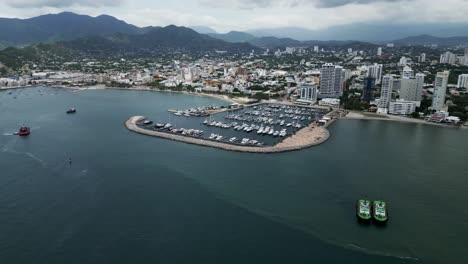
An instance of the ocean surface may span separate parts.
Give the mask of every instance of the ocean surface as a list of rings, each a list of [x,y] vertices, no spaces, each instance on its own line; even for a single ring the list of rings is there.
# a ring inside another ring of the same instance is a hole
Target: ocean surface
[[[468,235],[468,130],[382,121],[340,120],[329,127],[331,138],[325,144],[297,152],[267,155],[230,152],[140,135],[127,130],[123,124],[130,116],[143,115],[166,120],[175,118],[167,110],[227,103],[216,99],[168,93],[112,90],[75,91],[63,89],[38,87],[0,92],[0,263],[74,264],[93,263],[398,263],[467,263],[466,242]],[[388,202],[390,219],[385,227],[357,223],[355,215],[355,202],[357,198],[382,199]],[[31,127],[32,135],[24,138],[13,135],[23,123]],[[64,114],[69,107],[77,107],[78,113],[74,115]]]

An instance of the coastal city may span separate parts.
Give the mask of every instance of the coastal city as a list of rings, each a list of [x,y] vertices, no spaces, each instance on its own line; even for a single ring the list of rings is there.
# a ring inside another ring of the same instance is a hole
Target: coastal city
[[[0,81],[1,89],[38,85],[61,86],[76,88],[102,88],[145,89],[184,92],[225,96],[242,103],[257,102],[261,100],[276,102],[287,102],[303,105],[312,105],[353,110],[350,117],[363,113],[375,118],[404,117],[436,123],[455,125],[462,125],[468,118],[468,48],[453,47],[447,50],[436,45],[413,48],[389,43],[381,47],[367,47],[362,50],[343,47],[327,49],[316,46],[309,48],[295,47],[257,52],[253,50],[250,54],[231,56],[220,54],[195,58],[182,54],[176,54],[172,57],[157,58],[153,61],[146,59],[123,58],[100,60],[90,57],[77,61],[60,61],[46,60],[41,64],[25,65],[12,76],[8,76],[7,70]]]
[[[468,25],[468,0],[437,1],[433,0],[239,0],[119,1],[101,0],[0,0],[0,264],[126,264],[130,263],[223,264],[252,263],[260,264],[307,263],[333,264],[350,263],[371,264],[468,263],[464,240],[468,235],[468,211],[464,207],[468,198]]]

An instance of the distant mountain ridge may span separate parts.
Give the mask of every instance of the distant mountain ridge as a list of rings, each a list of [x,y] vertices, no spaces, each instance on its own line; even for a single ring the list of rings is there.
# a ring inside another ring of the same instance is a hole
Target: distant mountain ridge
[[[253,45],[258,47],[272,49],[276,48],[293,47],[311,47],[316,45],[323,46],[338,46],[349,45],[357,43],[364,43],[358,41],[351,40],[341,41],[324,41],[316,40],[300,41],[293,39],[289,38],[269,37],[256,37],[248,33],[235,31],[230,32],[225,34],[208,34],[209,36],[233,43],[239,42],[242,43],[249,43]],[[371,46],[375,45],[370,43],[365,43],[366,45]]]
[[[221,50],[231,52],[249,52],[253,49],[259,49],[247,43],[231,43],[216,39],[206,35],[200,34],[189,28],[171,25],[166,27],[156,27],[149,29],[146,33],[140,34],[134,34],[116,33],[111,35],[87,37],[69,41],[65,41],[59,42],[60,45],[72,49],[86,52],[113,53],[116,51],[127,52],[144,52],[175,51],[212,51]]]
[[[431,45],[436,44],[434,45],[449,46],[464,45],[468,45],[468,36],[457,36],[444,38],[432,36],[430,35],[420,35],[418,36],[413,36],[397,40],[394,41],[395,44],[402,45]]]
[[[63,60],[73,60],[77,58],[90,56],[103,58],[130,56],[144,58],[167,53],[168,52],[175,52],[204,55],[208,53],[213,53],[221,51],[225,51],[229,54],[246,53],[260,49],[248,43],[231,43],[216,39],[206,35],[197,33],[193,29],[171,25],[166,27],[156,27],[146,28],[146,33],[137,34],[117,33],[106,35],[101,35],[91,36],[70,40],[36,44],[21,48],[10,47],[0,51],[0,62],[12,69],[17,69],[21,67],[25,64],[34,64],[46,61],[59,59]]]
[[[34,43],[55,41],[62,40],[69,40],[94,35],[112,34],[118,32],[130,34],[137,34],[144,31],[140,28],[117,19],[111,16],[105,15],[94,17],[67,12],[56,14],[50,14],[27,19],[18,19],[0,18],[0,41],[14,45],[26,45]]]
[[[286,27],[280,28],[258,29],[248,30],[245,32],[257,37],[271,36],[281,38],[290,38],[302,41],[311,40],[348,40],[350,39],[369,42],[387,42],[412,36],[417,36],[422,34],[445,38],[455,36],[468,36],[468,23],[450,23],[440,22],[438,23],[428,23],[414,24],[402,23],[398,24],[382,23],[358,23],[343,25],[332,26],[327,28],[313,30],[299,27]]]

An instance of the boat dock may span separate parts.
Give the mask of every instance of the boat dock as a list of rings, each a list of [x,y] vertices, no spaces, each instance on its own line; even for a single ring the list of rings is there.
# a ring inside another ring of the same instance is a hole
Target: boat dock
[[[140,134],[157,137],[192,144],[222,149],[232,151],[254,153],[279,153],[299,150],[322,144],[327,141],[330,136],[330,134],[326,127],[334,122],[334,118],[322,126],[318,126],[314,124],[311,124],[299,130],[293,135],[273,146],[247,146],[235,145],[222,142],[217,142],[199,138],[189,137],[177,134],[151,130],[142,128],[137,125],[137,123],[147,118],[143,116],[133,116],[126,121],[125,125],[129,130]]]

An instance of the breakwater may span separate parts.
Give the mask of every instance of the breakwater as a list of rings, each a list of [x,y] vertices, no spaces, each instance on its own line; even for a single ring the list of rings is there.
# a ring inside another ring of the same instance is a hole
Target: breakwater
[[[126,128],[134,132],[145,135],[157,137],[192,144],[216,148],[231,151],[255,153],[279,153],[299,150],[321,144],[328,140],[330,133],[325,127],[310,125],[300,130],[295,134],[287,138],[281,142],[273,146],[265,146],[261,147],[251,146],[242,146],[198,138],[189,137],[175,134],[151,130],[141,128],[137,126],[137,122],[144,120],[145,116],[133,116],[126,121],[125,124]],[[330,121],[327,125],[331,124],[334,121]]]

